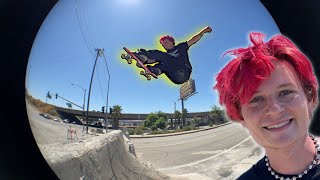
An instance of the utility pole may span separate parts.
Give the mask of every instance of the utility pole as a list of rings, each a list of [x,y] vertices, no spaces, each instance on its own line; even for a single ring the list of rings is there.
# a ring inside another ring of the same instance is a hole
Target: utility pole
[[[181,99],[182,107],[182,112],[181,110],[182,116],[182,123],[184,127],[185,125],[185,121],[184,108],[184,99]]]
[[[88,115],[89,107],[90,99],[91,89],[93,77],[95,70],[96,65],[98,58],[98,56],[101,56],[101,53],[102,49],[94,49],[98,52],[97,53],[93,69],[90,83],[88,95],[87,107],[86,118],[86,134],[88,134],[88,117],[89,119]]]
[[[110,79],[110,75],[109,71],[107,61],[104,55],[104,50],[102,50],[102,52],[101,52],[103,57],[105,61],[106,66],[108,74],[108,78],[107,93],[106,108],[110,107],[108,106],[109,94],[109,92]],[[106,109],[105,125],[105,129],[107,133],[108,126],[107,124],[108,118],[108,110]]]
[[[194,80],[190,78],[187,82],[183,83],[180,88],[180,99],[177,100],[181,100],[182,106],[182,115],[183,127],[185,124],[185,120],[184,105],[184,101],[188,99],[190,97],[197,93],[196,91],[195,82]]]

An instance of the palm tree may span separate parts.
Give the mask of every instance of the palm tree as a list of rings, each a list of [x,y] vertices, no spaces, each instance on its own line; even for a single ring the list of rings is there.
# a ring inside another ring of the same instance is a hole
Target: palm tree
[[[185,126],[185,119],[187,115],[188,111],[185,107],[182,111],[182,114],[183,126]]]
[[[175,124],[175,128],[177,128],[177,122],[176,124],[177,121],[176,120],[178,119],[178,126],[180,123],[181,114],[180,111],[176,110],[174,113]]]
[[[194,116],[192,120],[192,124],[196,125],[194,126],[197,127],[199,128],[199,125],[201,118],[199,117]]]
[[[222,109],[219,107],[215,105],[213,106],[212,107],[210,113],[210,119],[212,119],[212,121],[216,124],[218,124],[221,120],[221,118],[223,118],[224,113]]]
[[[113,129],[118,129],[119,125],[119,118],[120,118],[122,114],[121,115],[122,109],[123,108],[119,105],[114,105],[113,108],[112,119],[113,119],[112,123]]]

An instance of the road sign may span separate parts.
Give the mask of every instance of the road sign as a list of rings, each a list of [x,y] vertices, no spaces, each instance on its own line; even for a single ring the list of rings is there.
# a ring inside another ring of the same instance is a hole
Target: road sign
[[[195,93],[196,92],[195,81],[193,79],[189,79],[189,80],[181,85],[180,90],[180,99],[184,99],[189,97]]]
[[[70,103],[66,103],[66,105],[70,108],[72,108],[72,104]]]

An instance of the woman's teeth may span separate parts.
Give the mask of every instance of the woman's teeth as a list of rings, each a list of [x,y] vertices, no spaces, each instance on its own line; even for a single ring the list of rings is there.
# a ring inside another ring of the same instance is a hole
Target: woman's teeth
[[[280,128],[286,125],[291,121],[289,120],[288,120],[284,122],[273,126],[269,126],[265,128],[270,129]]]

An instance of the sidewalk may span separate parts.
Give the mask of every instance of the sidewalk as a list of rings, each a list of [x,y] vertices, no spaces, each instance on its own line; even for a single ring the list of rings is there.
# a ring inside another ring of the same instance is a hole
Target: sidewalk
[[[172,133],[164,134],[148,135],[129,135],[130,138],[146,138],[161,137],[174,136],[186,134],[194,133],[198,132],[212,129],[216,128],[230,124],[232,123],[230,122],[226,122],[228,123],[221,124],[216,126],[203,128],[202,129],[186,131],[182,132]]]

